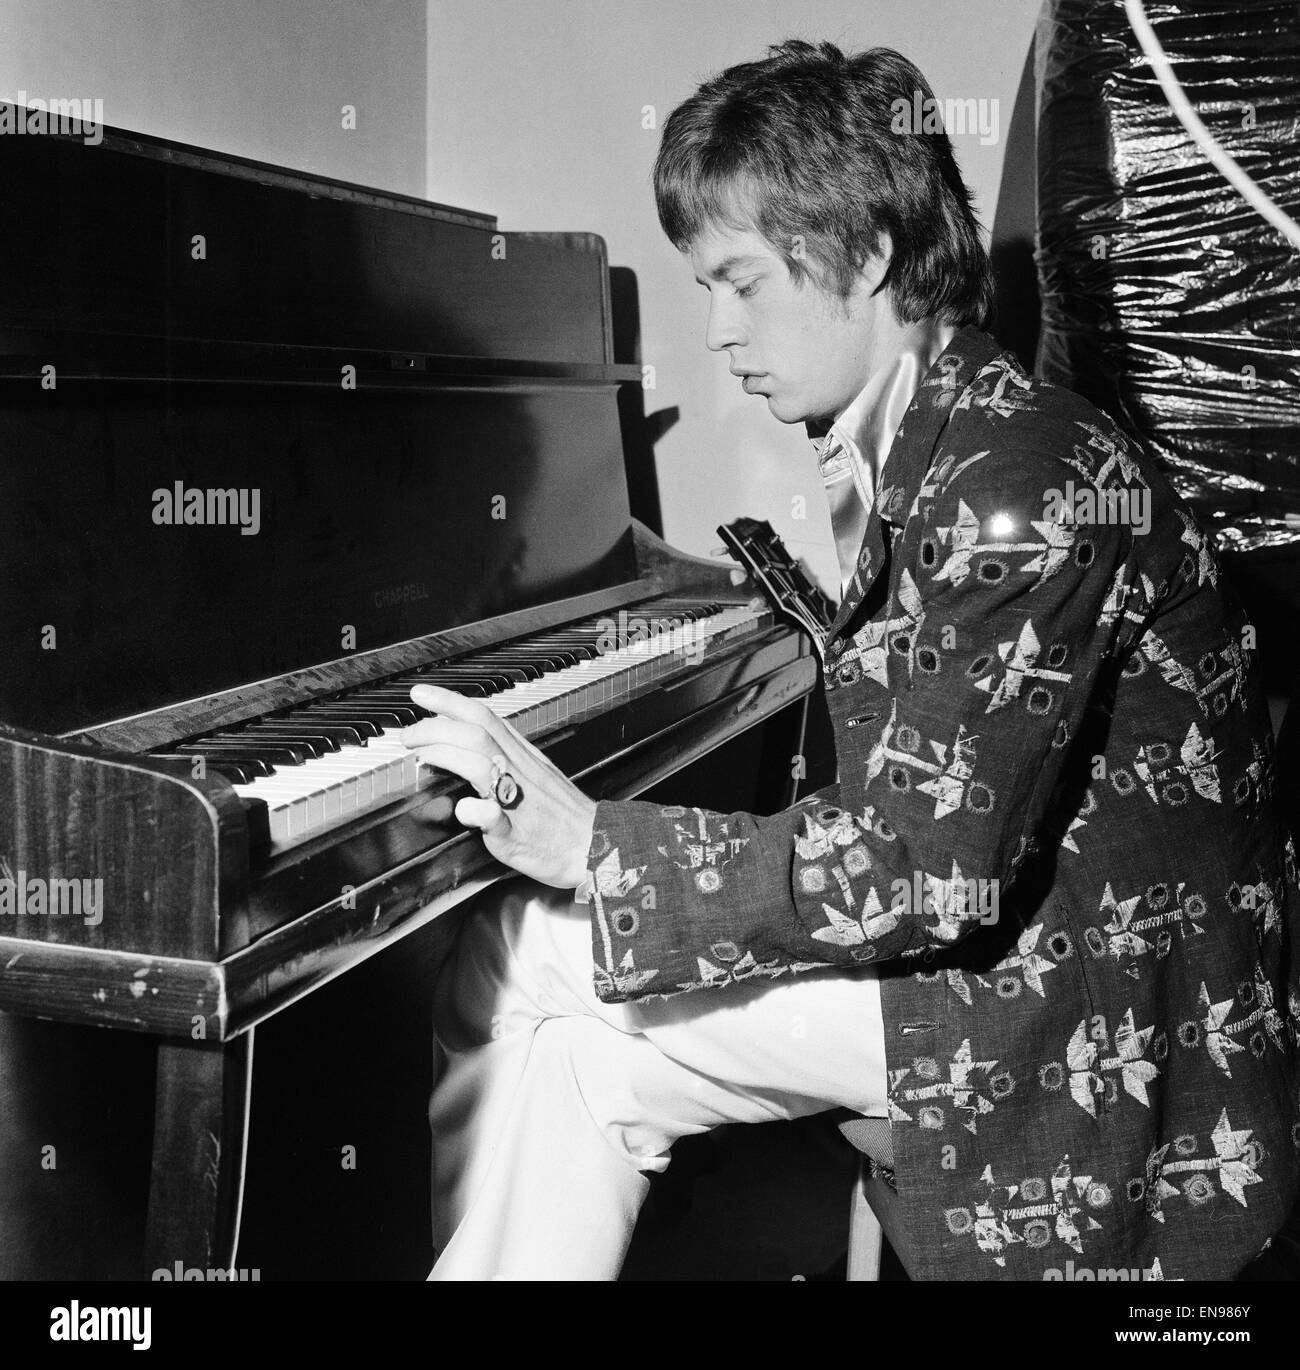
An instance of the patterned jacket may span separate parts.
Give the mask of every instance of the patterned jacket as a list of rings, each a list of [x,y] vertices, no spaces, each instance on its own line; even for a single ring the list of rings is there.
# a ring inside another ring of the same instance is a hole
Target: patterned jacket
[[[589,861],[597,990],[607,1002],[666,995],[828,965],[876,964],[881,977],[895,1166],[904,1224],[920,1278],[1051,1279],[1067,1265],[1167,1279],[1230,1279],[1264,1247],[1296,1199],[1300,1166],[1296,862],[1273,801],[1273,745],[1250,625],[1223,580],[1212,547],[1152,461],[1086,400],[1027,374],[983,332],[965,327],[922,380],[891,448],[860,555],[828,643],[823,676],[839,759],[837,785],[770,818],[620,801],[599,804]]]

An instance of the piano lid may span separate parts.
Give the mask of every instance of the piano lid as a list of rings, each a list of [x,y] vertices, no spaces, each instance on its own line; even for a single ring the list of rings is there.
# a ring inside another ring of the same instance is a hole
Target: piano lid
[[[89,146],[72,134],[0,138],[0,168],[10,210],[3,228],[8,260],[23,269],[8,272],[0,296],[0,356],[12,363],[64,330],[79,336],[82,350],[97,333],[118,340],[166,339],[181,357],[189,340],[248,347],[336,349],[581,364],[609,362],[608,284],[603,241],[594,234],[502,233],[492,217],[106,128],[101,144]]]
[[[0,281],[0,484],[10,530],[0,542],[0,719],[58,733],[544,602],[621,584],[637,577],[616,400],[618,384],[640,377],[636,368],[611,366],[607,271],[603,244],[591,235],[504,234],[486,217],[109,130],[98,147],[62,135],[0,138],[0,166],[11,203],[46,207],[35,219],[9,215],[0,231],[10,260],[25,263]]]

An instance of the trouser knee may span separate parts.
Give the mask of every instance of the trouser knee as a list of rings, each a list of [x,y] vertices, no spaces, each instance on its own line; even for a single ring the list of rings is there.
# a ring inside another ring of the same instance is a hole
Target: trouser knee
[[[530,1027],[544,1012],[530,983],[531,970],[518,953],[533,940],[524,935],[528,920],[546,917],[552,904],[562,897],[559,892],[518,875],[484,889],[457,912],[460,923],[454,945],[438,973],[433,996],[434,1033],[447,1050],[467,1050],[508,1033]]]

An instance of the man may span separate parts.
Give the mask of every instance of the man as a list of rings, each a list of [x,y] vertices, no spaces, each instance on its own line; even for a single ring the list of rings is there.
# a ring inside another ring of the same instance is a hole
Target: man
[[[1272,741],[1249,629],[1197,524],[1146,455],[1081,398],[1031,378],[976,327],[990,305],[990,269],[946,135],[911,128],[904,113],[933,98],[918,70],[889,49],[846,57],[832,46],[790,42],[707,83],[666,122],[654,180],[661,222],[711,296],[707,340],[779,420],[817,433],[845,590],[826,650],[824,679],[838,753],[838,784],[772,818],[589,800],[486,709],[442,690],[413,690],[438,716],[411,729],[409,744],[478,787],[456,810],[498,857],[530,879],[470,923],[440,983],[439,1033],[448,1064],[434,1097],[441,1277],[615,1276],[651,1170],[664,1167],[674,1137],[725,1122],[796,1116],[839,1105],[887,1119],[904,1242],[917,1278],[1053,1278],[1067,1265],[1168,1279],[1232,1278],[1269,1242],[1297,1195],[1295,854],[1270,801]]]

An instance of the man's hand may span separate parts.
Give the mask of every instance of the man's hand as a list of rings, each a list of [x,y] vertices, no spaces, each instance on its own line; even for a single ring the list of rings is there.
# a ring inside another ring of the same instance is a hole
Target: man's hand
[[[410,691],[413,701],[437,715],[404,729],[403,741],[424,762],[462,777],[475,787],[481,798],[464,797],[456,804],[455,816],[463,825],[480,829],[487,849],[497,860],[542,883],[563,888],[576,888],[584,879],[597,803],[586,796],[534,746],[484,704],[441,687],[420,684]],[[492,787],[503,772],[515,782],[517,796],[505,779],[498,784],[496,801]]]

